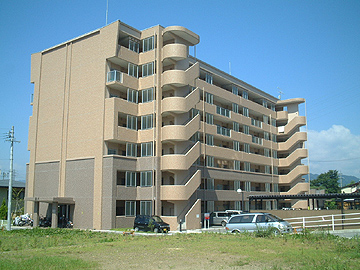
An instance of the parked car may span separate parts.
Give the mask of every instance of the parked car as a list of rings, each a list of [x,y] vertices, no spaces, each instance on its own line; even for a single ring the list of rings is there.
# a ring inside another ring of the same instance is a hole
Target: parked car
[[[235,210],[227,210],[223,211],[219,211],[213,212],[210,214],[210,225],[220,225],[224,227],[231,216],[234,215],[241,214],[241,211]]]
[[[166,223],[158,216],[141,215],[137,215],[135,218],[134,223],[134,227],[133,227],[135,231],[143,230],[144,231],[152,231],[156,233],[160,232],[167,233],[170,229],[170,225]]]
[[[231,217],[226,225],[227,231],[234,232],[243,232],[245,231],[252,232],[263,229],[272,229],[275,234],[290,233],[293,231],[292,227],[288,222],[283,220],[276,216],[268,213],[247,213],[245,214],[236,215]]]

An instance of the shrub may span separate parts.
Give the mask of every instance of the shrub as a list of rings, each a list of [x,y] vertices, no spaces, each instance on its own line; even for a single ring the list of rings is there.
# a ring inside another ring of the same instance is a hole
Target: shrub
[[[7,218],[7,214],[8,210],[5,199],[4,197],[2,204],[0,208],[0,220],[6,220]]]

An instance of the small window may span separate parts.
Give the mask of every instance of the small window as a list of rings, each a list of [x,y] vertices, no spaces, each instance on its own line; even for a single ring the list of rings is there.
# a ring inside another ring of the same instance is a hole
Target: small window
[[[236,151],[240,151],[240,142],[238,141],[233,141],[233,149]]]
[[[130,129],[137,130],[137,116],[127,115],[127,128]]]
[[[148,115],[142,116],[141,117],[141,129],[144,130],[153,128],[153,114]]]
[[[136,185],[136,172],[128,171],[127,170],[125,176],[126,182],[126,186],[129,187],[135,187]]]
[[[247,117],[249,117],[249,109],[245,107],[243,107],[243,115]]]
[[[152,213],[152,202],[150,201],[140,201],[140,214],[143,215],[151,215]]]
[[[146,143],[141,143],[141,157],[152,156],[153,154],[153,144],[152,142],[148,142]]]
[[[206,134],[206,144],[210,146],[213,146],[214,144],[214,136],[209,134]]]
[[[137,144],[129,143],[127,143],[126,146],[126,156],[130,156],[135,157],[137,156]]]
[[[150,102],[154,100],[154,88],[147,88],[149,89],[145,89],[141,91],[142,99],[142,103]]]
[[[155,45],[155,40],[154,36],[152,36],[147,38],[146,38],[142,40],[143,50],[141,51],[146,52],[154,49]]]
[[[128,88],[127,91],[127,101],[134,103],[138,103],[138,91]]]
[[[210,84],[213,84],[213,78],[212,74],[208,73],[206,73],[206,76],[205,81]]]
[[[140,172],[140,186],[145,187],[152,186],[152,182],[153,176],[152,171],[144,171]]]
[[[145,77],[150,76],[154,74],[154,62],[152,62],[142,65],[142,77]]]
[[[206,113],[206,123],[212,125],[213,125],[213,119],[214,119],[212,114],[208,113]]]
[[[138,66],[134,64],[130,63],[128,63],[128,75],[134,77],[138,78]]]
[[[115,149],[108,149],[108,155],[116,155],[117,154],[117,150]]]
[[[240,126],[238,122],[233,122],[233,129],[235,132],[239,132],[240,130]]]
[[[136,214],[136,202],[134,201],[126,201],[125,204],[125,215],[128,216],[135,216]]]
[[[205,102],[211,104],[213,104],[213,98],[214,98],[213,94],[209,93],[206,92],[205,95]]]
[[[240,170],[241,169],[240,165],[240,161],[239,160],[235,160],[234,163],[234,169],[236,170]]]

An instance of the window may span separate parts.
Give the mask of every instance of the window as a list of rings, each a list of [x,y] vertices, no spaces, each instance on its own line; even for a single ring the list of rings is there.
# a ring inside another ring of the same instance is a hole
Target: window
[[[248,99],[248,91],[244,90],[243,89],[242,96],[244,99]]]
[[[251,166],[249,162],[244,162],[244,170],[250,172],[251,168]]]
[[[152,156],[153,154],[153,142],[149,142],[145,143],[141,143],[141,157]]]
[[[154,62],[152,62],[142,65],[142,77],[145,77],[150,76],[154,74]]]
[[[262,128],[262,122],[258,120],[251,118],[251,124],[260,128]]]
[[[125,215],[128,216],[135,216],[136,214],[136,202],[134,201],[126,201],[125,204]]]
[[[235,160],[234,163],[234,169],[236,170],[240,170],[241,169],[240,162],[239,160]]]
[[[262,102],[263,107],[267,108],[267,100],[263,99]]]
[[[269,132],[264,131],[264,138],[265,140],[269,140],[270,139],[270,135]]]
[[[249,153],[250,153],[250,145],[248,143],[244,143],[244,152]]]
[[[206,134],[206,144],[212,146],[214,145],[214,136],[209,134]]]
[[[231,135],[231,130],[227,128],[219,126],[218,124],[217,126],[217,134],[220,134],[221,135],[230,137]]]
[[[270,174],[270,166],[269,165],[265,165],[265,174]]]
[[[214,179],[212,178],[207,178],[206,181],[207,184],[206,187],[208,190],[214,190]]]
[[[273,173],[274,175],[278,175],[278,167],[273,167]]]
[[[211,104],[213,104],[213,94],[209,93],[206,92],[205,95],[205,102]]]
[[[209,213],[214,212],[214,201],[207,201],[207,212]]]
[[[271,119],[271,125],[275,127],[276,127],[276,119]]]
[[[129,50],[134,51],[134,52],[139,53],[139,41],[131,39],[129,39]]]
[[[249,135],[250,134],[250,130],[249,126],[245,125],[243,127],[243,133]]]
[[[142,40],[143,50],[141,51],[146,52],[154,49],[155,45],[155,44],[154,40],[155,42],[154,36],[149,37]]]
[[[189,139],[194,142],[200,141],[200,132],[195,132],[197,133],[193,133],[195,134]]]
[[[213,84],[213,78],[212,74],[206,73],[206,76],[205,81],[210,84]]]
[[[129,143],[127,143],[126,146],[126,156],[130,156],[135,157],[137,156],[137,144]]]
[[[234,183],[234,190],[237,191],[239,189],[241,189],[241,181],[239,180],[235,180]]]
[[[273,183],[273,190],[274,192],[278,192],[278,184],[277,183]]]
[[[270,157],[270,149],[265,148],[264,151],[264,156],[266,157]]]
[[[263,143],[263,139],[255,136],[252,136],[252,142],[258,144],[262,145]]]
[[[274,134],[272,134],[272,141],[275,142],[277,141],[277,136]]]
[[[270,192],[271,191],[270,186],[271,186],[270,183],[265,183],[265,190],[266,192]]]
[[[136,185],[136,172],[128,171],[127,170],[125,176],[126,182],[126,186],[129,187],[135,187]]]
[[[145,187],[152,186],[152,184],[153,176],[152,171],[141,171],[140,174],[140,186]]]
[[[153,101],[154,97],[154,88],[147,88],[149,89],[145,89],[141,91],[142,97],[142,103],[150,102]]]
[[[277,155],[277,151],[275,150],[273,150],[273,158],[277,159],[278,158]]]
[[[199,110],[197,109],[192,108],[190,114],[191,112],[191,119],[192,119],[197,115],[199,114]]]
[[[263,122],[267,124],[269,124],[269,116],[265,115],[263,115]]]
[[[117,150],[115,149],[108,149],[108,155],[116,155],[117,154]]]
[[[239,111],[239,105],[235,103],[232,103],[232,111],[236,113],[240,112]]]
[[[240,131],[240,127],[239,123],[235,122],[233,122],[233,130],[237,132],[239,132]]]
[[[240,201],[235,201],[235,210],[241,210],[242,204],[242,202]]]
[[[239,91],[239,90],[236,86],[232,86],[232,93],[236,95],[238,95]]]
[[[228,117],[230,117],[230,110],[224,108],[219,106],[216,107],[216,112],[221,115]]]
[[[110,82],[117,81],[122,83],[122,73],[119,71],[115,70],[111,70],[111,71],[107,73],[107,82]]]
[[[141,129],[144,130],[153,128],[153,114],[148,115],[142,116],[141,117]]]
[[[152,202],[150,201],[140,201],[140,215],[152,215]]]
[[[214,157],[212,156],[206,156],[206,166],[210,167],[214,167]]]
[[[138,103],[138,91],[128,88],[127,91],[127,101],[135,103]]]
[[[251,182],[247,181],[245,183],[245,191],[250,192],[251,190]]]
[[[275,111],[275,105],[273,104],[271,104],[271,110],[274,111]]]
[[[236,151],[240,151],[240,142],[238,141],[233,141],[233,149]]]
[[[138,66],[134,64],[130,63],[128,63],[128,75],[131,76],[138,78]]]
[[[127,116],[127,128],[130,129],[137,130],[137,118],[136,116],[128,115]]]
[[[243,107],[243,115],[247,117],[249,117],[249,109],[245,107]]]
[[[213,115],[209,113],[206,113],[206,123],[212,125],[213,125]]]

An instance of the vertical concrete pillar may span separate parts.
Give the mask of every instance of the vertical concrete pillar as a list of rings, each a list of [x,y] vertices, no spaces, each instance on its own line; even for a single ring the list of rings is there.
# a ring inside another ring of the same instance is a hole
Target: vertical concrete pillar
[[[57,202],[53,202],[52,205],[52,214],[51,227],[53,228],[57,228],[58,226],[58,204]]]
[[[36,201],[34,203],[33,219],[33,227],[38,227],[39,225],[39,203],[40,202]]]

